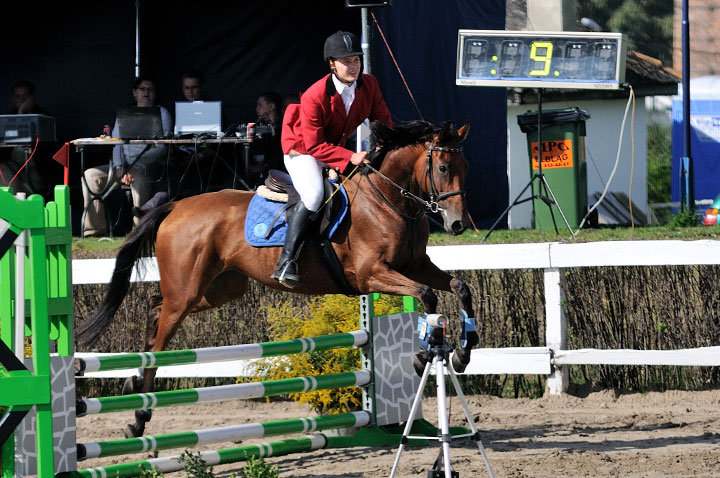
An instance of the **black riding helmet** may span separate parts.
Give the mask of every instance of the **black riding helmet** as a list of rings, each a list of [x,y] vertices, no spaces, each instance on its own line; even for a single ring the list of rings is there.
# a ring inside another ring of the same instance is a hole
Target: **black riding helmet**
[[[363,53],[360,41],[356,35],[350,32],[338,31],[327,38],[324,45],[324,58],[326,63],[333,59],[343,58],[353,56],[360,56],[362,59]]]

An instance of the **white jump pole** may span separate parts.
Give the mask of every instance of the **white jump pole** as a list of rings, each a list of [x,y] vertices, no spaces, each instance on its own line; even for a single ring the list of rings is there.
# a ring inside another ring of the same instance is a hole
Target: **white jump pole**
[[[27,231],[23,230],[18,236],[15,241],[16,284],[15,291],[15,326],[14,349],[16,357],[22,362],[24,358],[25,305],[25,259],[27,243]],[[16,197],[21,200],[25,200],[27,194],[23,193],[17,193]]]

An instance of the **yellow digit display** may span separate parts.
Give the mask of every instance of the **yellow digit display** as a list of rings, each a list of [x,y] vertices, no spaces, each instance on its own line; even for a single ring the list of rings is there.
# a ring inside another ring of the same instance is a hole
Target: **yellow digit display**
[[[551,42],[532,42],[530,57],[534,62],[544,62],[544,67],[541,69],[534,69],[529,72],[529,76],[547,76],[550,70],[551,61],[552,57],[553,45]],[[538,49],[545,49],[545,54],[538,55]]]

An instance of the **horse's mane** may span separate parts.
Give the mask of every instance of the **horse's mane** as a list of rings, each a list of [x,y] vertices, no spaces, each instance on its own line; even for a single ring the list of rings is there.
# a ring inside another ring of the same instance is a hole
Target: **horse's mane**
[[[387,153],[392,150],[408,146],[422,144],[438,131],[433,125],[425,121],[417,120],[391,127],[381,122],[373,122],[370,126],[371,131],[374,135],[380,148],[371,155],[371,163],[375,169],[379,167]]]
[[[390,150],[425,142],[428,138],[436,132],[436,128],[432,124],[419,120],[414,121],[392,127],[380,122],[373,122],[370,128],[382,149]]]

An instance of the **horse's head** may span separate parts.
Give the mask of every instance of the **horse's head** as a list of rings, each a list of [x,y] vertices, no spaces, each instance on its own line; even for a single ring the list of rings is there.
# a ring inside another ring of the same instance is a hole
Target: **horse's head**
[[[460,143],[465,140],[469,131],[469,121],[456,131],[448,121],[428,142],[424,161],[417,161],[414,171],[416,180],[425,194],[429,196],[430,208],[432,212],[439,212],[443,218],[444,228],[449,234],[458,235],[464,232],[469,222],[469,216],[466,208],[464,196],[464,183],[468,165],[463,155]]]

